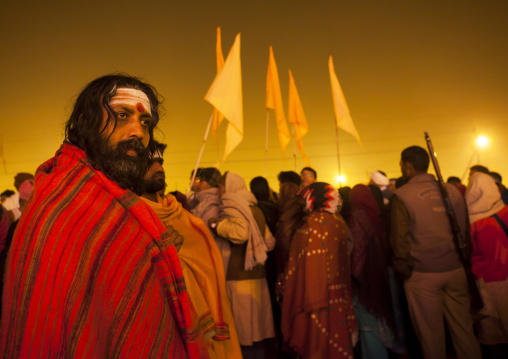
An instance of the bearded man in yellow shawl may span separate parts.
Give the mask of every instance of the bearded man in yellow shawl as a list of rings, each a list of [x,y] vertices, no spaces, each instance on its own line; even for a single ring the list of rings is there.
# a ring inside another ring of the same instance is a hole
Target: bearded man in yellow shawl
[[[208,228],[202,220],[188,213],[172,194],[161,197],[160,193],[165,187],[165,173],[162,166],[163,162],[162,154],[167,145],[156,142],[157,152],[152,156],[148,170],[144,178],[144,192],[141,197],[155,212],[167,228],[168,232],[175,241],[186,287],[201,328],[206,340],[210,358],[241,358],[242,356],[230,304],[225,287],[225,276],[221,254]]]

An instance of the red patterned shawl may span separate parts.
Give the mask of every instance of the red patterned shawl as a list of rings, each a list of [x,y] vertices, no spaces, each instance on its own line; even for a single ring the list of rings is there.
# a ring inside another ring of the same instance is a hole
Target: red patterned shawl
[[[0,358],[53,358],[58,357],[81,358],[186,358],[197,358],[206,348],[202,335],[196,328],[176,251],[165,227],[152,210],[132,192],[121,188],[89,165],[83,151],[64,143],[54,158],[41,165],[37,171],[34,193],[21,218],[13,239],[6,270],[0,339]]]
[[[341,216],[325,212],[313,212],[307,217],[303,227],[297,230],[291,243],[289,260],[287,265],[282,309],[281,327],[285,342],[303,358],[353,358],[353,347],[351,335],[356,329],[356,322],[353,309],[347,240],[347,227]]]

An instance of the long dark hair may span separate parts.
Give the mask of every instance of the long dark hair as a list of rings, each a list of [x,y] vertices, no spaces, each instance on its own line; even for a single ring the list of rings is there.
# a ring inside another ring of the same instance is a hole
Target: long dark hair
[[[270,199],[270,190],[269,185],[267,181],[264,177],[259,176],[252,179],[249,184],[251,192],[252,192],[258,201],[269,201]]]
[[[145,93],[150,101],[151,108],[151,112],[153,120],[149,128],[150,138],[148,149],[150,153],[154,153],[156,149],[153,134],[163,109],[161,104],[163,100],[153,86],[143,82],[139,79],[125,74],[111,74],[96,79],[89,83],[79,95],[75,103],[72,113],[65,126],[65,137],[66,141],[84,150],[87,157],[90,161],[92,165],[96,166],[100,154],[96,145],[97,139],[106,129],[111,122],[114,121],[113,132],[116,127],[117,122],[109,103],[111,99],[116,93],[116,89],[121,87],[137,89]],[[107,113],[107,120],[103,125],[103,108]]]

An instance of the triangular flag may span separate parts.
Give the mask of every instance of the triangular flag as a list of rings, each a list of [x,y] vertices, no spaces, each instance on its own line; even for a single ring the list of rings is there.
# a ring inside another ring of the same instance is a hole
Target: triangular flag
[[[223,162],[230,153],[236,148],[243,138],[243,110],[242,87],[241,71],[240,52],[240,32],[236,37],[233,45],[229,53],[222,69],[217,75],[210,88],[205,96],[205,100],[212,104],[228,121],[225,150]]]
[[[294,125],[295,137],[299,149],[307,165],[310,167],[310,163],[304,151],[302,139],[308,132],[308,126],[301,102],[296,87],[291,71],[289,69],[289,93],[288,116],[288,122]]]
[[[353,122],[342,90],[335,72],[333,63],[332,56],[330,56],[329,61],[329,69],[331,84],[334,107],[336,118],[336,125],[340,128],[354,136],[357,140],[361,146],[361,141],[357,130]]]
[[[216,53],[216,59],[217,75],[221,71],[224,65],[224,58],[222,50],[221,39],[221,31],[219,26],[217,29]],[[214,108],[213,112],[212,129],[212,134],[216,139],[216,132],[221,123],[224,118],[218,110]]]
[[[280,144],[283,155],[284,155],[284,151],[291,139],[284,112],[281,92],[279,78],[277,68],[274,57],[272,46],[270,46],[269,61],[267,74],[266,91],[266,109],[272,109],[275,111],[278,134]]]

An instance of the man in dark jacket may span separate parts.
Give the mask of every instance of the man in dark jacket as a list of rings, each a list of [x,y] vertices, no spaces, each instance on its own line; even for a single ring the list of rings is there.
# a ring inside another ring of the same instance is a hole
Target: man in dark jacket
[[[447,323],[458,358],[481,358],[480,346],[473,332],[473,323],[470,313],[470,303],[465,272],[454,246],[453,235],[436,179],[433,175],[427,173],[429,162],[429,156],[425,149],[417,146],[411,146],[402,151],[400,164],[402,173],[407,182],[397,190],[392,198],[391,229],[390,242],[393,254],[392,262],[394,270],[403,278],[411,318],[418,338],[422,347],[424,358],[445,358],[445,334],[443,316]],[[459,225],[464,234],[467,227],[467,211],[464,199],[456,187],[447,183],[446,188],[455,211]]]

